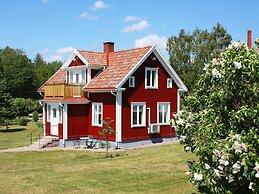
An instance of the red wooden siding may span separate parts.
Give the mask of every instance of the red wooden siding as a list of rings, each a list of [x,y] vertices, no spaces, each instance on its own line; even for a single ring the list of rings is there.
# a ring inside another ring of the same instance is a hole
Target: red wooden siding
[[[87,136],[88,128],[88,119],[87,121],[89,110],[89,105],[83,104],[85,105],[79,104],[72,104],[74,105],[69,104],[68,107],[68,139],[80,139],[78,138]]]
[[[91,93],[89,99],[93,102],[102,102],[103,104],[103,119],[110,118],[110,120],[114,120],[113,121],[110,126],[115,130],[116,130],[116,97],[114,96],[110,93]],[[92,104],[93,103],[89,104],[90,108],[89,115],[89,135],[91,135],[95,138],[103,139],[104,138],[99,136],[99,131],[100,131],[105,127],[102,127],[92,126]],[[115,141],[115,134],[113,134],[108,140]]]
[[[151,54],[132,76],[135,76],[135,88],[128,88],[129,81],[125,82],[123,88],[127,88],[125,92],[123,92],[122,103],[123,103],[122,114],[122,142],[131,141],[147,139],[158,137],[170,137],[170,126],[160,126],[160,135],[150,135],[147,130],[148,124],[148,111],[146,111],[146,127],[137,127],[131,128],[131,102],[146,102],[146,108],[151,108],[151,123],[157,123],[157,102],[170,102],[170,117],[172,113],[177,111],[177,87],[175,83],[173,83],[173,88],[169,89],[167,87],[167,78],[171,78],[158,60],[153,61],[151,58],[155,55]],[[159,68],[158,73],[158,89],[145,89],[145,67],[152,67]],[[175,136],[175,132],[173,131],[172,135]]]
[[[69,67],[81,66],[85,65],[79,58],[75,60],[70,63]]]
[[[59,123],[58,126],[58,135],[60,139],[63,139],[63,123]]]

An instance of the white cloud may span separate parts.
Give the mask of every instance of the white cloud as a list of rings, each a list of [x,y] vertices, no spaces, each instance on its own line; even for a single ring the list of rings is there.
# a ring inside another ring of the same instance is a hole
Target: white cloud
[[[36,51],[36,53],[38,53],[42,55],[44,55],[48,53],[49,51],[49,49],[48,48],[44,48],[44,49]]]
[[[131,25],[124,28],[123,31],[125,33],[133,32],[143,30],[149,27],[149,25],[147,21],[146,20],[142,20],[137,23],[135,23]]]
[[[100,18],[98,16],[91,14],[90,14],[87,12],[83,12],[79,17],[82,19],[94,20],[98,20]]]
[[[63,59],[64,59],[62,55],[52,55],[45,60],[48,62],[59,61],[63,61]]]
[[[93,10],[104,9],[108,7],[109,6],[102,1],[96,1],[92,7],[90,8]]]
[[[73,47],[69,46],[67,47],[65,47],[57,49],[56,53],[59,55],[68,54],[66,53],[70,53],[75,49]]]
[[[151,34],[149,35],[148,35],[142,38],[136,40],[135,43],[135,47],[142,47],[150,45],[156,44],[158,48],[162,50],[166,49],[167,43],[167,37],[163,36],[159,36],[155,34]]]
[[[128,15],[130,16],[126,16],[123,20],[123,21],[128,22],[133,22],[141,20],[141,18],[137,16],[136,16]]]

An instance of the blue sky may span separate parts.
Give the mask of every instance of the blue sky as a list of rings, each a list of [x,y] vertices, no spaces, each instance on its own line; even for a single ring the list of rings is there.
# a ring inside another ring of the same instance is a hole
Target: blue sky
[[[178,34],[181,28],[191,33],[195,28],[211,30],[214,25],[218,22],[222,24],[232,36],[234,40],[246,41],[247,32],[248,28],[252,30],[253,40],[259,36],[259,0],[219,0],[215,1],[203,0],[189,1],[185,0],[132,0],[128,1],[124,0],[105,0],[101,1],[87,0],[9,0],[0,2],[0,49],[8,46],[15,48],[21,48],[28,54],[30,58],[34,58],[37,52],[43,55],[44,59],[50,61],[55,59],[64,61],[73,48],[100,51],[103,49],[102,43],[105,41],[114,41],[116,50],[125,49],[157,43],[158,46],[167,57],[165,47],[167,37]]]

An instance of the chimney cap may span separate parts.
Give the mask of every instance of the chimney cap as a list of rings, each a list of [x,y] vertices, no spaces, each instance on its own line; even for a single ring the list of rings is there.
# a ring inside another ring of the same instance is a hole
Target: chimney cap
[[[110,41],[107,41],[103,42],[103,44],[114,44],[115,42]]]

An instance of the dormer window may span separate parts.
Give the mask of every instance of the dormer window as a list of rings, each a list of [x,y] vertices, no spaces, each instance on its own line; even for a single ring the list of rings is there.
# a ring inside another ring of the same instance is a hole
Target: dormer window
[[[78,84],[85,83],[86,81],[86,70],[82,70],[80,71],[70,71],[69,75],[70,77],[69,82],[70,80],[70,84]]]

